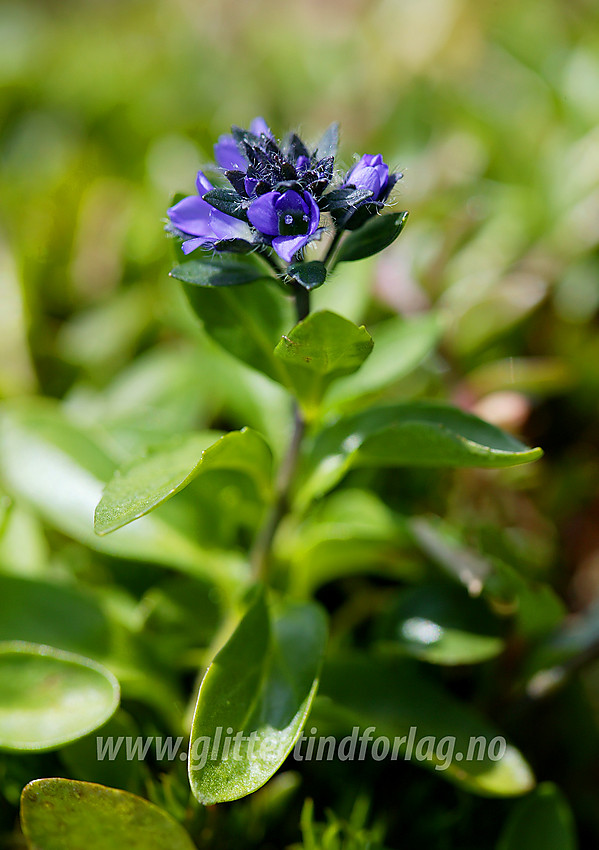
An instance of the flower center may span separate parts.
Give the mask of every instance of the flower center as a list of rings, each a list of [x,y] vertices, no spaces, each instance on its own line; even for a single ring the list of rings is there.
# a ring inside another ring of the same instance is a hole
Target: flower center
[[[305,235],[308,231],[310,222],[309,217],[306,213],[298,210],[288,210],[279,212],[278,217],[278,225],[280,235],[285,236]]]

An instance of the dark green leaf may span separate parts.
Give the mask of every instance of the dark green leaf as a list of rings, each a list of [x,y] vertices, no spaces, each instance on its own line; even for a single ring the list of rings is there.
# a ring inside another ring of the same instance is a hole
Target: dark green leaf
[[[326,281],[327,271],[323,262],[316,261],[301,263],[297,263],[288,267],[287,273],[302,286],[306,289],[310,291],[319,287]]]
[[[257,597],[231,638],[215,658],[204,677],[198,699],[190,738],[189,776],[193,793],[200,802],[209,804],[237,799],[251,793],[263,785],[275,772],[289,753],[301,731],[316,690],[326,637],[326,624],[321,610],[313,604],[288,603],[275,606],[267,604],[263,590],[259,590]],[[245,739],[226,758],[219,730],[232,741],[239,732]]]
[[[169,275],[185,283],[201,287],[224,287],[244,285],[265,279],[265,275],[263,271],[251,265],[242,263],[227,263],[216,261],[207,261],[191,260],[175,267]]]
[[[497,850],[574,850],[578,847],[573,816],[567,800],[556,786],[547,782],[542,784],[529,796],[519,802],[509,816],[497,845]]]
[[[57,778],[32,781],[24,790],[21,802],[21,818],[23,830],[31,850],[81,850],[161,850],[194,850],[194,845],[185,830],[167,813],[148,801],[127,792],[90,783]]]
[[[499,634],[497,621],[481,599],[473,599],[463,590],[453,585],[445,584],[427,584],[401,592],[392,610],[387,615],[382,637],[394,641],[394,646],[406,654],[430,663],[444,665],[474,664],[496,657],[504,649],[504,642]]]
[[[402,231],[408,217],[408,212],[403,212],[397,214],[376,215],[360,228],[347,236],[343,242],[337,256],[337,262],[360,260],[375,254],[387,247],[397,238]]]
[[[369,355],[373,346],[373,341],[364,327],[358,327],[346,319],[332,312],[322,311],[310,315],[294,327],[292,331],[281,339],[275,350],[275,355],[285,366],[293,390],[308,413],[313,413],[330,383],[339,377],[355,372]]]
[[[272,281],[258,280],[250,287],[240,287],[233,290],[227,287],[207,288],[184,284],[185,291],[192,308],[203,324],[205,331],[227,351],[235,357],[282,384],[287,386],[287,376],[284,365],[274,355],[274,349],[283,334],[287,333],[294,323],[293,310],[290,300],[284,297]]]
[[[372,737],[384,736],[389,739],[389,754],[398,737],[404,742],[397,742],[399,758],[409,757],[474,793],[496,796],[511,796],[525,793],[534,785],[534,778],[528,765],[518,750],[506,742],[499,730],[468,706],[459,702],[426,674],[421,665],[410,660],[354,653],[346,658],[334,660],[325,665],[319,695],[310,718],[318,727],[320,733],[331,731],[338,735],[347,734],[356,726],[364,730],[371,726]]]
[[[405,404],[373,408],[346,418],[323,430],[316,438],[308,456],[308,481],[304,484],[301,498],[305,500],[324,493],[333,486],[353,467],[369,466],[374,467],[414,466],[427,467],[466,467],[497,468],[513,466],[538,459],[542,454],[541,449],[529,449],[515,438],[478,418],[453,407],[438,403],[414,402]]]
[[[46,750],[55,749],[87,734],[104,724],[115,711],[119,703],[120,694],[118,681],[107,669],[85,657],[42,645],[16,641],[0,643],[0,748],[15,750]]]

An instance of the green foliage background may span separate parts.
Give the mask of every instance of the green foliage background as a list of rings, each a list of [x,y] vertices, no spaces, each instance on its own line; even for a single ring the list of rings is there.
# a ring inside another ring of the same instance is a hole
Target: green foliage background
[[[166,208],[174,191],[191,192],[197,167],[211,159],[211,144],[230,126],[263,114],[278,134],[295,127],[312,140],[334,119],[342,125],[341,155],[349,168],[354,152],[379,152],[404,174],[400,198],[411,219],[399,242],[379,257],[346,266],[314,296],[316,303],[361,323],[436,309],[444,331],[438,352],[391,390],[390,399],[423,395],[449,398],[546,450],[543,462],[498,473],[472,470],[407,477],[404,491],[385,481],[395,509],[442,514],[455,538],[514,567],[536,588],[542,581],[552,588],[546,608],[534,597],[523,617],[522,642],[547,633],[564,614],[557,651],[565,646],[578,672],[565,687],[533,712],[512,699],[522,668],[521,645],[513,643],[495,675],[450,678],[449,686],[467,700],[475,696],[533,762],[538,779],[558,782],[577,818],[581,847],[598,833],[596,764],[599,751],[599,666],[593,661],[597,644],[599,420],[599,155],[599,12],[592,0],[506,0],[502,4],[464,0],[250,0],[60,0],[0,4],[0,394],[8,400],[36,394],[63,399],[73,420],[100,429],[103,444],[122,462],[175,431],[252,425],[283,445],[285,417],[266,384],[254,395],[243,381],[229,383],[230,363],[200,333],[175,282],[168,278],[172,249],[162,231]],[[305,847],[367,847],[361,827],[374,821],[398,807],[391,832],[432,847],[491,847],[513,804],[471,797],[409,766],[378,786],[362,765],[351,788],[338,765],[325,776],[307,776],[302,794],[317,797],[316,819],[344,818],[347,844],[336,844],[303,813]],[[128,596],[111,600],[129,626],[140,615],[131,602],[155,593],[162,573],[93,553],[55,531],[45,532],[34,513],[24,508],[0,541],[1,573],[87,584],[101,593],[114,582]],[[0,770],[0,824],[9,834],[19,790],[33,776],[50,775],[51,763],[4,758]],[[243,803],[224,825],[209,824],[206,835],[264,836],[259,804]],[[337,589],[323,599],[359,630],[364,614],[341,604],[354,593],[376,610],[382,589],[362,576],[347,594]],[[176,816],[181,808],[177,783],[149,791],[139,777],[128,787],[152,796]],[[256,517],[241,515],[236,528],[216,527],[210,514],[200,535],[243,540]],[[173,650],[193,653],[181,663],[187,677],[199,658],[174,634]],[[280,834],[294,841],[301,795]],[[271,795],[286,802],[295,791],[281,780]],[[166,629],[164,611],[157,606],[155,630]],[[267,414],[256,401],[261,392],[273,403]],[[222,499],[236,499],[233,489],[222,488]],[[215,614],[207,604],[204,623]]]

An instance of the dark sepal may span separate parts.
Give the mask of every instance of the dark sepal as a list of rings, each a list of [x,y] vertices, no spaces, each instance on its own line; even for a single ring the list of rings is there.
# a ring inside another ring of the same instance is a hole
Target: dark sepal
[[[238,170],[226,170],[225,175],[237,193],[243,196],[247,194],[245,188],[245,179],[246,175],[245,172]]]
[[[238,193],[231,189],[216,188],[210,191],[202,196],[204,200],[216,209],[224,213],[240,220],[247,221],[247,212],[243,205],[243,199]]]
[[[321,210],[333,213],[337,211],[344,212],[348,210],[354,209],[360,204],[372,196],[372,192],[366,189],[350,186],[333,190],[322,197],[319,202]]]
[[[213,247],[216,252],[222,252],[237,253],[241,254],[248,253],[254,249],[255,245],[241,238],[236,238],[232,239],[225,239],[214,242]]]
[[[339,139],[339,124],[335,121],[326,130],[318,143],[315,153],[320,159],[331,156],[333,159],[337,151]]]
[[[301,155],[309,159],[310,155],[308,150],[299,136],[295,133],[291,133],[286,141],[285,148],[288,155],[295,162]]]

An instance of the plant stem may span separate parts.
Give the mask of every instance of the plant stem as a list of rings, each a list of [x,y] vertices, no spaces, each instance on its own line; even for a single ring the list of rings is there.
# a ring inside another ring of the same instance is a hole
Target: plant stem
[[[323,260],[323,263],[328,267],[338,246],[339,242],[344,231],[341,229],[337,229]]]
[[[297,402],[294,402],[293,416],[294,422],[292,436],[286,453],[281,463],[277,478],[274,501],[269,511],[264,524],[257,536],[253,549],[251,558],[254,574],[257,580],[267,581],[272,544],[276,533],[281,521],[289,510],[289,496],[295,475],[306,424]],[[298,284],[294,284],[294,291],[297,321],[301,321],[309,315],[310,307],[310,293]]]

